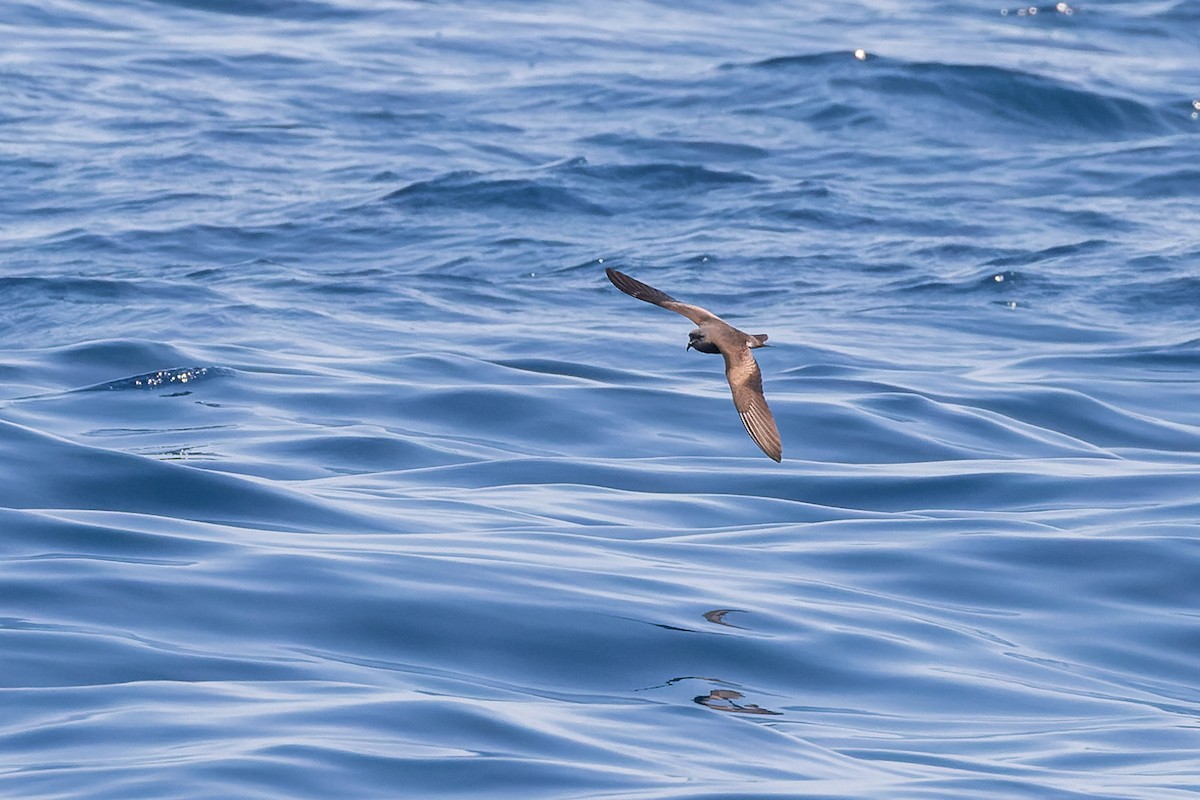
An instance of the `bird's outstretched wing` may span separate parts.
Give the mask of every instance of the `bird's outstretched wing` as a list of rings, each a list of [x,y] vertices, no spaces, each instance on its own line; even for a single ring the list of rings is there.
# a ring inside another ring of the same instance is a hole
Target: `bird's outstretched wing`
[[[762,387],[761,371],[749,348],[744,346],[736,349],[722,349],[726,365],[726,375],[731,389],[734,404],[749,435],[767,456],[778,462],[782,459],[781,439],[772,413],[766,401]]]
[[[703,308],[681,302],[663,292],[611,268],[606,268],[606,273],[611,282],[619,289],[630,296],[675,312],[686,317],[698,325],[706,321],[719,320],[717,316]]]

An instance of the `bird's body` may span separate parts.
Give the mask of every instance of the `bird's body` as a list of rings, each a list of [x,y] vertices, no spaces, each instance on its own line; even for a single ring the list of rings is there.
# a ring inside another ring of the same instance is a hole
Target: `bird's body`
[[[711,354],[720,354],[724,357],[726,374],[731,390],[734,404],[750,436],[766,455],[778,462],[782,456],[782,445],[774,419],[763,394],[761,372],[751,350],[766,345],[767,334],[751,335],[739,330],[705,309],[678,301],[669,295],[608,267],[605,274],[617,288],[633,297],[665,308],[688,318],[698,326],[689,333],[688,348]]]

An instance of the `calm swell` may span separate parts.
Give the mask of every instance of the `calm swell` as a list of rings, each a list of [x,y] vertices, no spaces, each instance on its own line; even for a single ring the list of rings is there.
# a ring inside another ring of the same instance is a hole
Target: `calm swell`
[[[0,392],[0,794],[21,798],[394,797],[579,798],[1195,798],[1200,649],[1198,238],[1195,2],[979,9],[966,3],[831,6],[620,4],[608,8],[261,0],[252,3],[125,0],[103,8],[60,2],[11,4],[2,74]],[[686,350],[687,321],[615,291],[604,267],[626,272],[771,341],[756,353],[785,448],[782,465],[763,457],[737,420],[719,359]]]

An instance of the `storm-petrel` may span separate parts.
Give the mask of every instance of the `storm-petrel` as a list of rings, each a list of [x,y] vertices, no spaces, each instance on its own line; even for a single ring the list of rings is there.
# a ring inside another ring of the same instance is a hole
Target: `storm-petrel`
[[[685,316],[699,327],[690,332],[687,348],[711,354],[719,353],[724,357],[726,374],[732,393],[733,402],[749,435],[766,455],[778,462],[782,456],[781,440],[774,419],[763,394],[761,372],[750,349],[766,346],[767,334],[752,335],[742,332],[703,308],[680,302],[667,294],[608,267],[605,274],[617,288],[633,297],[659,306]]]

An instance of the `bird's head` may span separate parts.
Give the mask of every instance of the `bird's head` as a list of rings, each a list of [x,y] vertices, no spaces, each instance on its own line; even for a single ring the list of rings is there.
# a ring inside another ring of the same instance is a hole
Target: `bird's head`
[[[709,340],[705,331],[701,328],[696,328],[689,333],[689,340],[686,350],[694,349],[702,352],[713,354],[720,352],[716,345]]]

